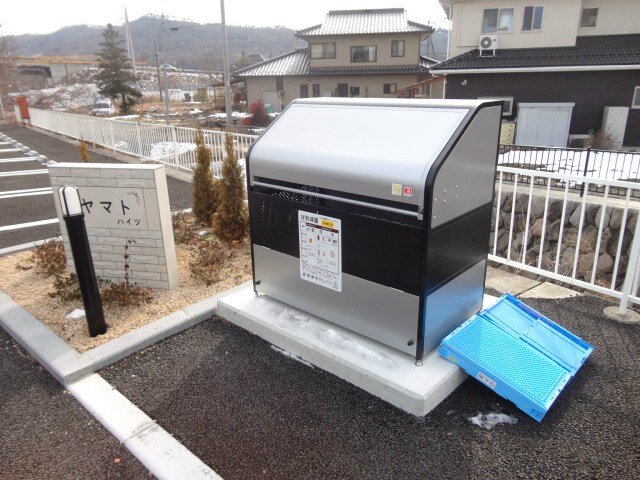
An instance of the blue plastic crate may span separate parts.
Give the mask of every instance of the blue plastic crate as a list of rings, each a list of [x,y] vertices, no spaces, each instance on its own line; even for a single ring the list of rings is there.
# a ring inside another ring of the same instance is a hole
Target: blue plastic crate
[[[445,338],[438,349],[441,356],[464,369],[467,373],[482,382],[503,397],[513,402],[523,411],[538,421],[542,419],[565,386],[586,360],[593,350],[592,346],[558,325],[509,294],[504,294],[495,305],[473,316]]]

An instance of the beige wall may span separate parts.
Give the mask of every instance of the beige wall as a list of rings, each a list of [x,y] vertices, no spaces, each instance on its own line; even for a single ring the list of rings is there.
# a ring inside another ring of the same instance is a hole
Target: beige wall
[[[582,0],[582,8],[595,7],[599,8],[597,22],[595,28],[578,28],[578,35],[600,35],[623,34],[640,33],[640,0]]]
[[[319,84],[321,96],[335,96],[338,83],[346,83],[350,86],[360,87],[360,97],[387,98],[396,98],[398,94],[383,94],[383,84],[395,83],[398,89],[417,82],[417,75],[382,75],[380,76],[369,76],[331,77],[327,76],[315,77],[284,77],[283,85],[285,94],[283,98],[284,106],[300,96],[300,84],[307,84],[310,97],[313,93],[313,84]],[[256,100],[263,100],[263,92],[276,92],[274,76],[266,78],[249,78],[245,79],[249,104]],[[439,94],[433,98],[441,98],[441,92]],[[438,87],[433,87],[438,91]]]
[[[478,47],[479,38],[482,34],[482,21],[485,8],[510,7],[515,8],[513,26],[512,33],[500,32],[490,35],[497,35],[500,48],[531,48],[561,46],[574,46],[577,32],[580,13],[580,0],[572,0],[537,1],[529,0],[472,0],[453,4],[453,10],[450,57],[453,57]],[[524,7],[532,5],[544,5],[542,27],[541,31],[522,31]]]
[[[342,36],[338,37],[324,37],[310,40],[309,43],[323,43],[336,42],[336,59],[310,59],[310,68],[333,67],[362,67],[380,65],[414,65],[418,63],[419,59],[419,50],[421,35],[413,34],[400,34],[398,35],[378,35],[374,36],[362,35],[346,37]],[[377,62],[366,62],[350,63],[350,50],[352,46],[368,46],[373,45],[377,46]],[[405,55],[402,57],[391,57],[391,44],[393,40],[405,40]]]

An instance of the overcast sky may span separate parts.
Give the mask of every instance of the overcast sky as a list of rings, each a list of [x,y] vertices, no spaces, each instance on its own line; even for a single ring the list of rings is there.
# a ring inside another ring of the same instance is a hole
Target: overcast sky
[[[121,1],[71,0],[2,0],[0,15],[1,34],[10,35],[48,33],[69,25],[84,24],[103,26],[110,23],[118,25],[124,23],[124,9],[126,5],[130,22],[148,13],[163,14],[176,19],[186,19],[201,23],[220,23],[220,0],[137,0]],[[446,27],[447,23],[437,0],[328,0],[313,2],[302,0],[225,0],[226,19],[227,25],[283,26],[294,29],[299,29],[322,23],[328,10],[403,7],[407,10],[409,20]]]

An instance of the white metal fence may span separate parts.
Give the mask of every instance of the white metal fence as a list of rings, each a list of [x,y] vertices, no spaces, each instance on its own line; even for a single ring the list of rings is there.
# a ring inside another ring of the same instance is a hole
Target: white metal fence
[[[638,218],[639,203],[632,198],[639,193],[640,184],[628,181],[588,178],[583,176],[499,166],[496,187],[495,212],[489,259],[512,267],[620,299],[623,314],[629,302],[638,303],[638,261],[640,254],[640,222]],[[570,193],[570,188],[577,183],[585,183],[584,196]],[[622,199],[612,199],[609,192],[614,188],[625,193]],[[603,194],[592,195],[589,188],[592,183],[603,189]],[[560,192],[551,188],[562,183],[565,188]],[[539,212],[538,218],[534,213],[535,206]],[[506,246],[499,248],[499,242]]]
[[[85,142],[144,159],[157,161],[183,169],[193,170],[196,164],[195,139],[196,129],[94,117],[30,108],[31,125]],[[215,176],[219,177],[222,160],[226,154],[224,146],[225,132],[208,130],[203,130],[204,141],[212,153],[212,169]],[[231,133],[236,155],[241,165],[244,165],[244,158],[250,145],[257,137],[253,135]]]
[[[499,165],[496,183],[495,220],[489,258],[493,261],[512,267],[620,299],[622,311],[626,310],[628,302],[640,303],[638,295],[638,260],[640,256],[640,222],[638,218],[639,205],[633,198],[640,195],[640,184],[626,181],[601,178],[589,178],[584,175],[542,171]],[[32,124],[37,127],[127,154],[191,170],[195,167],[195,129],[100,118],[30,108]],[[219,176],[224,153],[225,132],[204,130],[205,143],[212,150],[214,175]],[[584,253],[586,248],[583,238],[588,227],[593,241],[593,225],[587,226],[587,212],[594,207],[590,201],[590,185],[605,193],[597,195],[599,221],[594,245],[589,246],[591,256]],[[258,136],[232,133],[236,154],[243,166],[247,149]],[[618,238],[611,244],[610,232],[605,224],[614,209],[618,211]],[[532,204],[535,195],[543,197],[544,211],[536,223],[532,219]],[[608,249],[611,254],[611,268],[605,275],[600,272],[601,252]],[[502,252],[498,250],[500,217],[509,225],[503,228],[502,237],[507,238],[507,248]],[[570,198],[570,187],[585,183],[584,196],[575,200]],[[568,205],[578,202],[579,213],[570,214],[574,232],[568,232]],[[551,205],[562,212],[552,226],[548,221]],[[565,245],[569,236],[575,247],[568,256]],[[611,199],[610,194],[614,189],[624,200]],[[555,242],[544,242],[552,230]],[[563,191],[557,192],[558,185],[564,185]]]

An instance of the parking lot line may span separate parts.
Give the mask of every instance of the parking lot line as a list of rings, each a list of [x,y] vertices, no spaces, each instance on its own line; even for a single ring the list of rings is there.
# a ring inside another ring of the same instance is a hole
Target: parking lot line
[[[28,175],[47,174],[49,173],[48,169],[44,168],[43,169],[29,170],[16,171],[8,172],[0,172],[0,177],[24,176]]]
[[[0,155],[1,153],[14,152],[19,152],[23,150],[19,148],[6,148],[4,149],[0,148]]]
[[[41,187],[39,188],[28,189],[20,190],[16,190],[0,192],[0,199],[13,198],[26,196],[43,195],[52,193],[52,187]]]
[[[12,158],[0,159],[0,164],[3,163],[20,162],[29,161],[33,161],[38,160],[38,157],[30,156],[27,156],[23,157],[16,157]]]
[[[59,223],[59,221],[56,217],[52,219],[49,219],[30,222],[20,224],[8,225],[0,227],[0,232],[16,230],[45,225]]]

